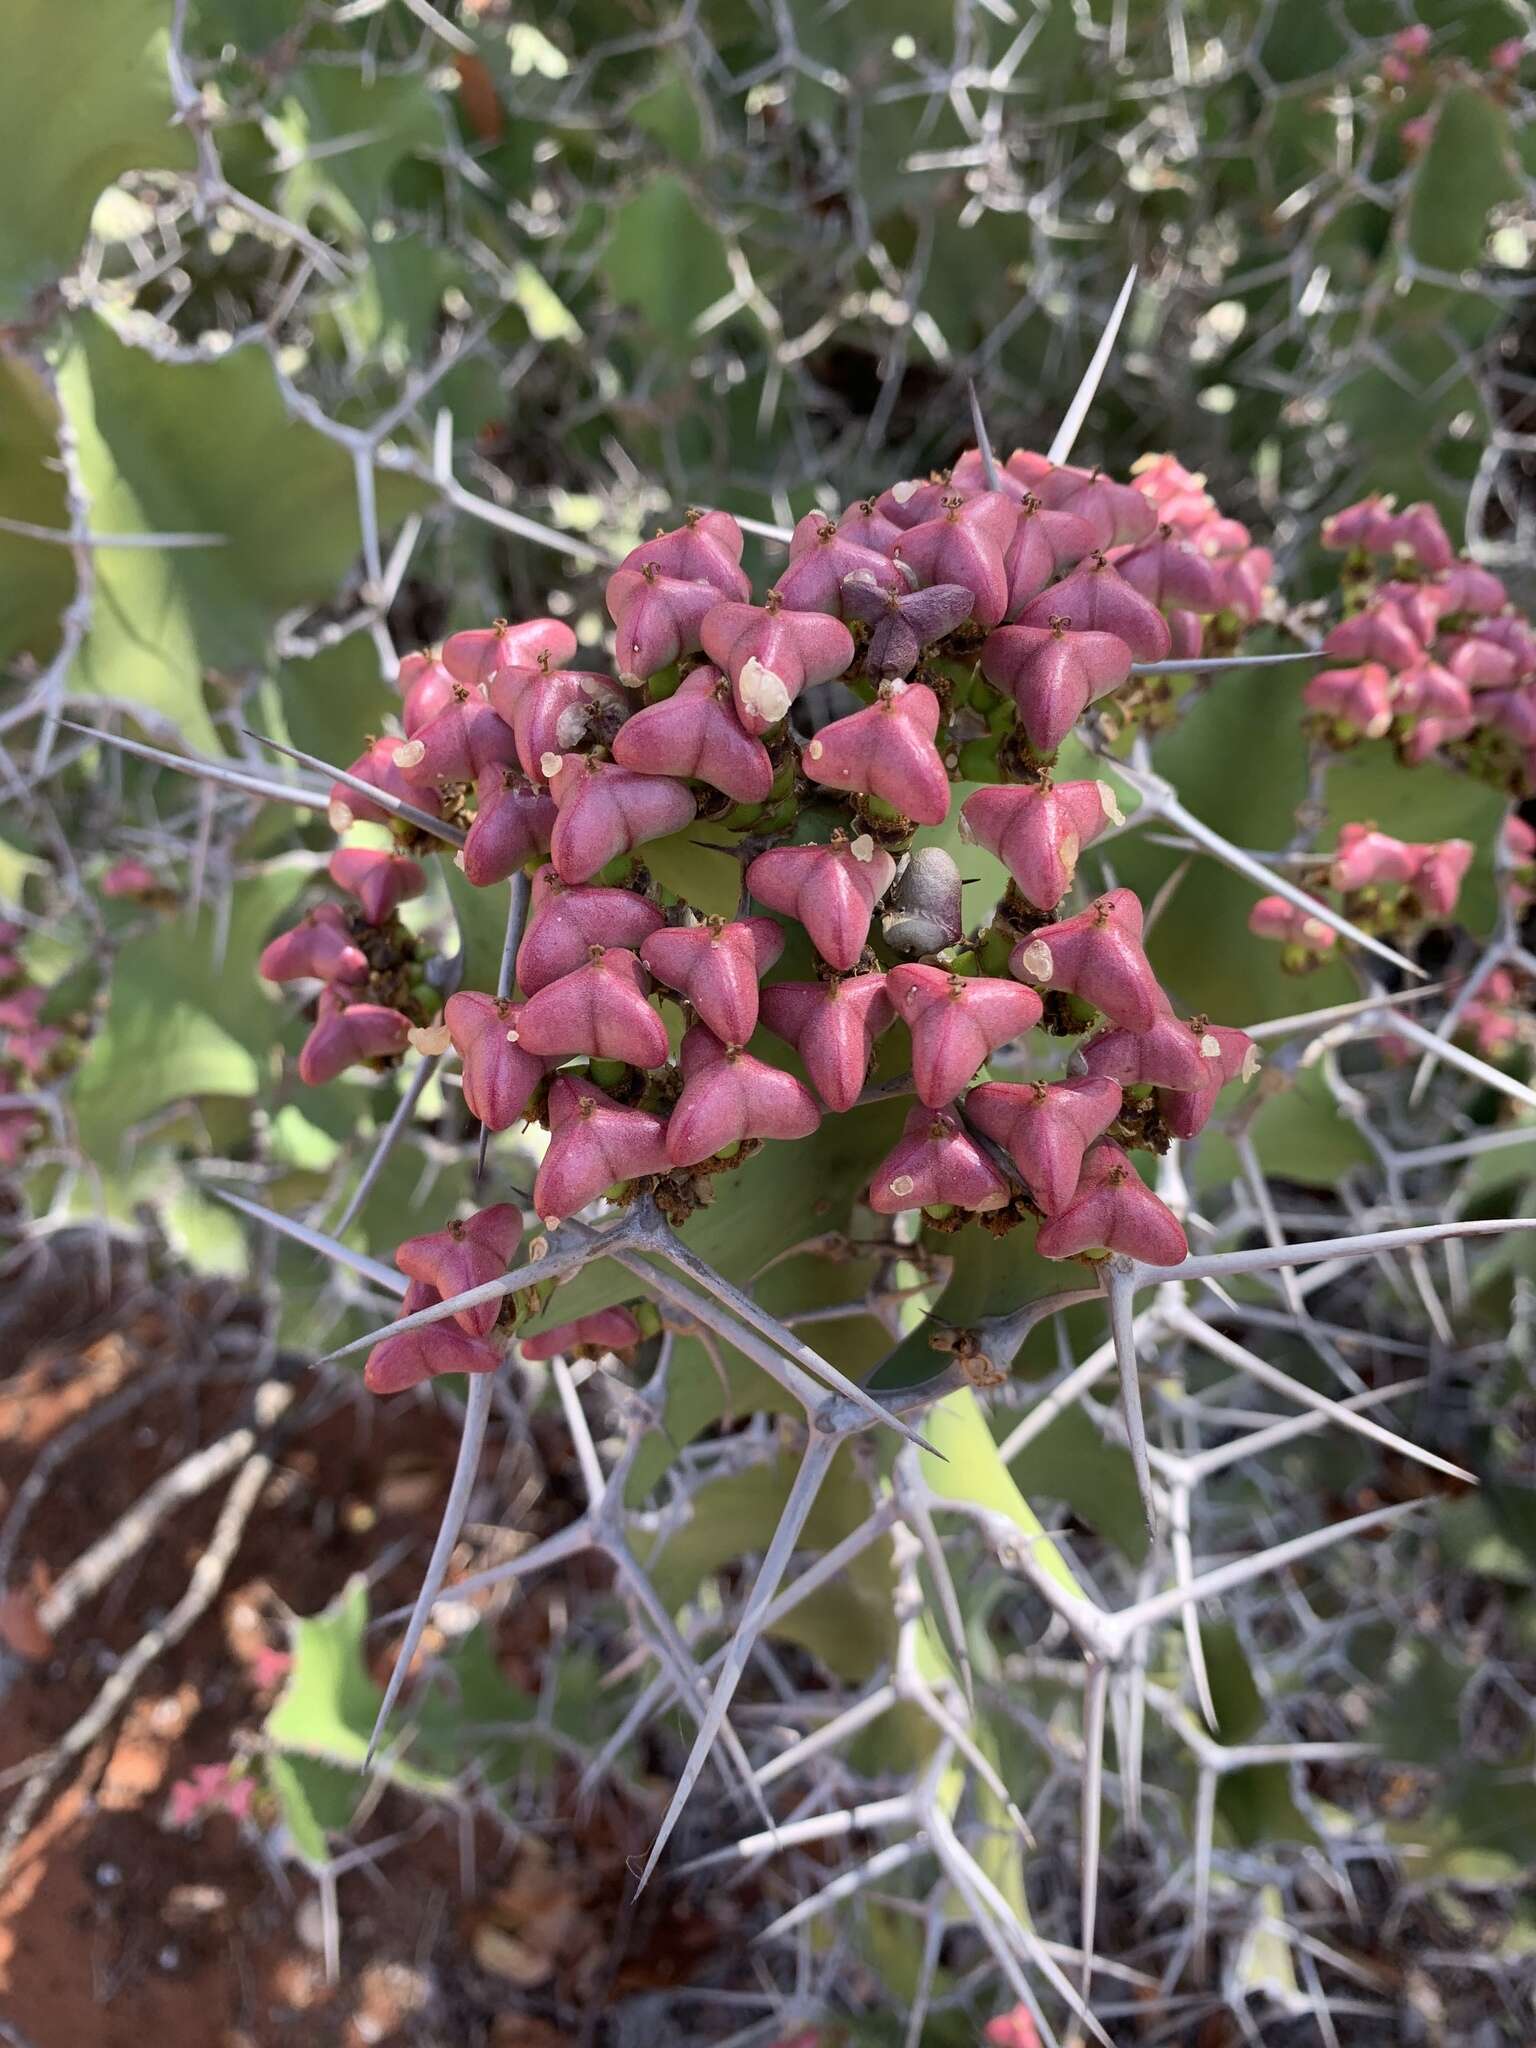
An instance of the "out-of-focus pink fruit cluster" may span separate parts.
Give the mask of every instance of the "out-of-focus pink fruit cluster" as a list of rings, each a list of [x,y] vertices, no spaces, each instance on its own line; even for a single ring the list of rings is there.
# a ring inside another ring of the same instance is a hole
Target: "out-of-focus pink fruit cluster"
[[[1175,1014],[1142,948],[1141,904],[1123,888],[1075,910],[1066,902],[1082,851],[1120,818],[1108,783],[1052,778],[1054,752],[1091,704],[1126,684],[1136,664],[1233,644],[1263,605],[1272,561],[1172,457],[1144,462],[1132,484],[1019,451],[995,475],[974,450],[949,472],[798,523],[776,583],[754,597],[735,520],[703,511],[632,550],[606,585],[618,678],[575,667],[576,637],[556,619],[461,633],[402,664],[400,732],[371,740],[351,775],[467,832],[457,865],[479,887],[528,870],[533,882],[510,995],[461,988],[430,1037],[457,1052],[467,1110],[493,1132],[535,1115],[549,1132],[532,1199],[545,1226],[640,1183],[676,1218],[710,1197],[709,1180],[767,1143],[798,1142],[860,1101],[884,1033],[905,1034],[916,1105],[888,1156],[870,1159],[866,1203],[879,1214],[918,1210],[948,1229],[978,1215],[1000,1230],[1031,1220],[1046,1257],[1124,1253],[1161,1265],[1186,1255],[1181,1226],[1139,1177],[1129,1151],[1198,1133],[1226,1082],[1249,1078],[1257,1059],[1245,1034]],[[396,907],[423,889],[421,832],[394,822],[399,853],[343,847],[330,871],[356,907],[324,902],[265,952],[263,975],[320,982],[316,1020],[299,1062],[307,1082],[398,1055],[425,1014]],[[408,1312],[507,1270],[522,1218],[500,1208],[401,1247]],[[651,843],[686,833],[700,815],[741,842],[744,887],[735,914],[700,917],[635,866]],[[947,822],[960,750],[981,733],[995,752],[960,814],[959,836],[990,849],[1013,877],[1007,902],[966,941],[954,861],[935,847],[907,855],[914,828]],[[370,1357],[367,1381],[380,1393],[495,1362],[499,1296],[476,1311],[388,1338]],[[1060,1079],[979,1080],[983,1065],[1041,1027],[1083,1040]],[[639,1326],[596,1319],[535,1339],[536,1346],[630,1348]],[[388,807],[338,783],[330,822],[391,824]],[[815,976],[769,980],[794,926],[810,941]]]
[[[1327,632],[1322,649],[1335,663],[1314,675],[1304,691],[1316,736],[1337,747],[1389,737],[1406,763],[1414,764],[1440,754],[1518,796],[1536,792],[1536,629],[1512,603],[1500,578],[1456,553],[1434,508],[1422,503],[1397,510],[1390,499],[1373,495],[1336,514],[1323,525],[1324,544],[1344,553],[1344,616]]]
[[[1349,920],[1362,929],[1408,937],[1425,924],[1443,921],[1452,915],[1475,850],[1470,841],[1458,839],[1428,843],[1404,842],[1368,824],[1352,823],[1341,827],[1335,852],[1308,881],[1314,889],[1331,889]],[[1321,964],[1337,947],[1338,934],[1330,925],[1284,898],[1273,894],[1257,901],[1249,914],[1249,930],[1284,946],[1283,963],[1289,971],[1302,972]]]
[[[74,1047],[69,1033],[59,1026],[42,1022],[48,990],[32,981],[17,949],[24,936],[23,927],[11,920],[0,920],[0,1096],[14,1097],[32,1094],[69,1064]],[[0,1108],[0,1171],[16,1167],[44,1128],[38,1111],[28,1105]]]

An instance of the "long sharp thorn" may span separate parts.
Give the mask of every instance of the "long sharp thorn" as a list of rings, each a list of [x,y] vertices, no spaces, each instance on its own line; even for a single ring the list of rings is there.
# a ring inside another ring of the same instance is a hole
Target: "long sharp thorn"
[[[922,1837],[890,1845],[860,1864],[854,1866],[762,1928],[753,1938],[754,1943],[763,1943],[787,1935],[803,1923],[869,1885],[893,1874],[927,1852],[927,1842]]]
[[[432,1553],[368,1742],[363,1769],[370,1770],[382,1735],[444,1581],[469,1505],[492,1404],[494,1373],[471,1375],[458,1454],[447,1500]]]
[[[807,1444],[804,1457],[725,1658],[707,1712],[638,1881],[637,1893],[646,1887],[698,1779],[758,1637],[771,1602],[842,1439],[813,1433]]]
[[[241,728],[256,743],[312,769],[360,793],[373,803],[430,835],[456,847],[463,846],[465,834],[459,829],[412,805],[345,769],[338,768],[321,759],[247,728]]]
[[[1136,1263],[1137,1290],[1172,1280],[1186,1281],[1216,1279],[1346,1257],[1364,1257],[1454,1237],[1497,1236],[1536,1229],[1536,1217],[1490,1219],[1467,1219],[1402,1227],[1345,1237],[1292,1243],[1280,1249],[1266,1247],[1192,1256],[1178,1266],[1156,1267]]]
[[[263,779],[250,772],[208,761],[199,756],[181,755],[147,745],[105,730],[60,719],[61,727],[152,763],[169,768],[193,778],[234,789],[240,793],[322,812],[328,809],[328,797],[323,793]]]
[[[1132,675],[1147,675],[1203,673],[1292,664],[1302,661],[1326,659],[1319,650],[1300,649],[1287,651],[1224,657],[1195,657],[1133,663]]]
[[[1137,1486],[1150,1540],[1156,1539],[1156,1512],[1147,1447],[1134,1329],[1135,1270],[1129,1261],[1112,1260],[1106,1273],[1109,1316],[1122,1396],[1123,1415]]]
[[[1000,488],[999,472],[991,442],[987,432],[979,398],[973,378],[968,377],[965,383],[977,448],[981,458],[988,491],[995,492]]]
[[[1092,1659],[1088,1664],[1084,1706],[1082,1812],[1081,1927],[1082,1966],[1079,1992],[1086,2007],[1091,1998],[1099,1877],[1106,1710],[1110,1670],[1107,1664]]]
[[[359,1274],[381,1289],[398,1297],[404,1295],[407,1282],[398,1271],[344,1245],[335,1238],[294,1218],[269,1209],[231,1191],[210,1185],[207,1192],[258,1223]]]
[[[439,1302],[344,1345],[317,1362],[325,1365],[369,1348],[387,1336],[401,1334],[458,1313],[462,1309],[495,1300],[580,1265],[595,1254],[593,1246],[583,1241],[556,1247],[553,1243],[543,1257],[526,1261],[499,1280],[490,1281]]]
[[[1506,956],[1501,946],[1493,945],[1483,954],[1457,992],[1433,1033],[1436,1040],[1445,1041],[1452,1037],[1466,1009]],[[1439,1057],[1439,1052],[1426,1050],[1415,1072],[1409,1095],[1409,1108],[1417,1107],[1426,1092]]]
[[[1110,359],[1122,323],[1130,304],[1137,277],[1137,266],[1132,264],[1079,387],[1047,452],[1047,459],[1054,464],[1067,463]]]
[[[423,1091],[439,1063],[440,1055],[430,1054],[423,1057],[383,1132],[364,1171],[335,1224],[335,1235],[343,1234],[361,1211],[378,1180],[395,1146],[408,1124]]]
[[[1218,1724],[1205,1656],[1196,1603],[1190,1598],[1183,1607],[1181,1617],[1191,1675],[1202,1715],[1213,1736],[1219,1732]],[[1187,1486],[1174,1486],[1171,1498],[1171,1545],[1176,1585],[1186,1589],[1193,1583],[1194,1573],[1190,1523],[1190,1495]]]
[[[1379,996],[1372,996],[1278,1019],[1258,1021],[1245,1027],[1247,1035],[1258,1041],[1284,1037],[1380,1009],[1418,1003],[1442,992],[1447,984],[1437,981]]]
[[[1412,1017],[1396,1017],[1393,1024],[1393,1030],[1435,1057],[1491,1087],[1528,1106],[1536,1107],[1536,1091],[1449,1040],[1441,1039]]]

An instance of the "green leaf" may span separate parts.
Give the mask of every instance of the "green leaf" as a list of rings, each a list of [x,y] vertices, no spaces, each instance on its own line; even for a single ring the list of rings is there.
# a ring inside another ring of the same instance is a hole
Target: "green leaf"
[[[221,545],[172,549],[124,548],[98,551],[91,629],[70,676],[71,689],[143,704],[172,719],[192,748],[220,751],[202,696],[205,670],[239,670],[263,663],[271,630],[280,615],[328,599],[350,572],[360,543],[353,468],[343,449],[286,415],[267,353],[253,343],[202,363],[162,363],[117,338],[103,321],[82,321],[59,373],[62,399],[77,436],[94,529],[114,533],[194,532],[219,536]],[[379,478],[379,519],[385,529],[425,500],[425,488],[405,478]]]
[[[57,467],[58,414],[52,396],[34,368],[20,356],[0,353],[0,516],[56,532],[67,531],[69,520],[64,480]],[[41,666],[54,654],[60,638],[60,617],[75,590],[74,564],[68,549],[58,544],[0,531],[0,661],[25,653]]]
[[[641,192],[617,208],[600,267],[615,301],[639,309],[652,329],[679,348],[687,343],[695,319],[730,289],[730,279],[717,232],[703,219],[681,179],[665,173],[649,180]]]
[[[1504,107],[1473,83],[1456,83],[1443,92],[1435,110],[1432,137],[1418,164],[1406,226],[1406,245],[1416,261],[1437,271],[1459,274],[1475,271],[1481,262],[1490,211],[1501,202],[1518,197],[1521,187],[1512,158],[1508,116]]]
[[[73,266],[100,193],[129,167],[185,168],[192,160],[188,130],[170,124],[173,108],[165,63],[172,0],[111,0],[62,20],[46,0],[11,0],[6,11],[6,59],[0,70],[0,191],[5,192],[5,233],[0,262],[0,326],[23,318],[33,293]]]

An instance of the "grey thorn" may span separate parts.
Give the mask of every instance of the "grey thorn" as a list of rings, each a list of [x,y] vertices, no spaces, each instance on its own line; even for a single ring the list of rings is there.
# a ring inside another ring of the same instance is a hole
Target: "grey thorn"
[[[1054,464],[1065,464],[1069,459],[1085,418],[1110,360],[1120,328],[1130,304],[1137,278],[1137,266],[1133,264],[1128,273],[1078,389],[1047,452],[1047,459]]]

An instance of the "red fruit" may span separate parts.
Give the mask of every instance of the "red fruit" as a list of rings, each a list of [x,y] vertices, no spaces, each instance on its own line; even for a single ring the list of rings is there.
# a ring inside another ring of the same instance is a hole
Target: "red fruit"
[[[1519,672],[1518,663],[1512,651],[1480,636],[1469,635],[1456,643],[1446,655],[1446,667],[1471,690],[1508,687],[1516,682]]]
[[[1087,1155],[1077,1189],[1064,1209],[1040,1227],[1035,1248],[1045,1258],[1062,1259],[1097,1250],[1118,1252],[1152,1266],[1173,1266],[1187,1257],[1188,1245],[1182,1228],[1168,1207],[1140,1180],[1130,1159],[1118,1145],[1100,1140]]]
[[[383,1005],[347,1002],[344,994],[327,988],[321,995],[316,1020],[299,1055],[298,1068],[301,1080],[312,1087],[325,1084],[354,1064],[387,1060],[403,1052],[408,1042],[411,1021],[399,1011]]]
[[[938,700],[926,685],[883,682],[877,703],[823,726],[802,751],[802,769],[810,779],[839,789],[874,795],[919,824],[938,825],[948,816],[950,790],[947,771],[934,743],[940,715]]]
[[[1156,1104],[1171,1135],[1183,1140],[1193,1139],[1204,1128],[1223,1086],[1233,1080],[1250,1081],[1261,1065],[1258,1048],[1248,1034],[1230,1027],[1212,1026],[1207,1034],[1214,1038],[1219,1048],[1216,1058],[1208,1061],[1201,1087],[1192,1091],[1177,1091],[1159,1087]]]
[[[511,669],[560,668],[577,654],[577,637],[567,624],[551,618],[541,618],[513,625],[499,620],[493,627],[462,631],[448,638],[442,649],[442,664],[453,678],[470,689],[488,690],[496,677]]]
[[[588,960],[574,971],[540,989],[523,1004],[516,1026],[520,1045],[531,1054],[560,1058],[579,1055],[622,1061],[635,1067],[652,1068],[665,1064],[669,1055],[669,1039],[663,1020],[647,1000],[648,980],[634,952],[593,946]]]
[[[1247,928],[1257,936],[1275,940],[1316,953],[1331,951],[1338,944],[1338,934],[1334,929],[1289,900],[1276,895],[1260,898],[1250,909]]]
[[[729,685],[718,669],[706,664],[691,671],[671,697],[634,713],[619,730],[611,749],[618,764],[640,773],[703,781],[739,803],[760,803],[769,796],[774,778],[773,762],[762,742],[745,730],[736,715]]]
[[[1391,600],[1379,600],[1330,629],[1322,644],[1323,652],[1346,662],[1377,661],[1394,671],[1413,666],[1423,659],[1425,648],[1405,619],[1399,606]]]
[[[477,887],[486,887],[507,879],[534,858],[547,854],[558,810],[552,798],[503,766],[486,769],[477,782],[477,810],[457,862],[468,880]]]
[[[1329,878],[1332,886],[1342,893],[1379,885],[1407,883],[1412,879],[1421,849],[1359,822],[1341,826]]]
[[[681,527],[659,534],[629,551],[620,568],[640,571],[650,566],[666,577],[684,581],[708,583],[724,596],[743,599],[750,595],[750,582],[739,567],[745,539],[734,517],[723,511],[703,512],[690,508]]]
[[[1004,558],[1018,523],[1018,506],[1003,493],[983,493],[969,499],[950,494],[944,501],[942,513],[908,529],[892,547],[892,557],[912,570],[920,584],[958,585],[972,592],[971,617],[986,628],[1000,623],[1009,607],[1009,580]]]
[[[1412,891],[1427,912],[1434,916],[1447,917],[1454,911],[1462,882],[1472,860],[1474,848],[1470,841],[1455,839],[1415,850],[1423,856],[1411,879]]]
[[[364,1385],[370,1393],[383,1396],[405,1391],[436,1376],[451,1373],[482,1373],[496,1370],[502,1362],[502,1350],[465,1334],[450,1317],[382,1340],[369,1352],[364,1371]]]
[[[519,1339],[519,1349],[525,1362],[540,1362],[566,1353],[598,1351],[624,1354],[633,1351],[643,1340],[643,1331],[627,1307],[610,1307],[550,1328],[536,1335]]]
[[[863,499],[846,508],[837,521],[839,533],[846,538],[882,554],[888,554],[890,547],[906,528],[902,522],[887,516],[874,500]]]
[[[1026,498],[1013,536],[1005,552],[1004,563],[1008,586],[1007,618],[1013,618],[1061,574],[1095,553],[1099,543],[1093,527],[1071,512],[1046,510],[1034,498]]]
[[[621,1107],[589,1082],[560,1075],[550,1084],[548,1112],[552,1136],[536,1179],[533,1204],[542,1219],[551,1224],[573,1214],[615,1184],[669,1171],[665,1120],[649,1112]]]
[[[369,924],[383,924],[402,903],[424,893],[427,879],[416,860],[375,849],[341,848],[333,854],[328,867],[329,878],[338,886],[356,897]]]
[[[393,759],[415,791],[444,783],[459,784],[474,782],[487,767],[516,762],[514,734],[488,703],[456,686],[456,698],[395,749]]]
[[[617,888],[565,885],[550,866],[537,870],[532,887],[529,918],[517,956],[517,983],[527,997],[586,963],[593,945],[638,951],[645,940],[665,922],[661,911],[634,892]]]
[[[1133,891],[1123,888],[1112,891],[1072,918],[1042,927],[1013,951],[1009,971],[1023,980],[1076,994],[1129,1031],[1148,1031],[1168,1006],[1141,945],[1142,909]]]
[[[876,1038],[894,1022],[895,1013],[886,993],[884,973],[876,972],[828,982],[780,983],[763,988],[760,995],[762,1022],[796,1049],[815,1087],[831,1110],[842,1112],[852,1108],[866,1083]]]
[[[1393,679],[1385,667],[1375,661],[1352,667],[1326,670],[1312,676],[1304,688],[1303,698],[1308,707],[1328,715],[1370,739],[1381,738],[1391,727],[1394,701]]]
[[[444,1300],[501,1277],[508,1269],[523,1233],[522,1214],[514,1204],[502,1203],[487,1208],[462,1221],[453,1221],[441,1230],[404,1241],[395,1252],[395,1264],[407,1278],[433,1290],[437,1298]],[[457,1311],[452,1319],[471,1336],[485,1337],[495,1327],[502,1303],[494,1299]]]
[[[404,657],[400,663],[397,682],[403,702],[401,720],[406,735],[411,736],[455,700],[456,679],[442,661],[427,653],[413,653]]]
[[[1180,610],[1211,617],[1221,608],[1220,589],[1215,575],[1206,557],[1165,526],[1147,541],[1116,556],[1114,568],[1128,584],[1164,612]]]
[[[960,1094],[992,1051],[1038,1024],[1043,1006],[1034,991],[995,977],[960,977],[933,965],[900,964],[886,975],[886,993],[911,1034],[914,1079],[919,1100],[930,1107],[942,1107]]]
[[[1500,613],[1508,601],[1508,593],[1500,579],[1490,571],[1471,563],[1457,560],[1446,572],[1443,586],[1452,611],[1482,616]]]
[[[985,1083],[969,1092],[964,1105],[968,1120],[1009,1154],[1039,1208],[1048,1217],[1058,1214],[1071,1199],[1077,1187],[1085,1149],[1115,1121],[1122,1104],[1122,1090],[1113,1081],[1093,1075],[1050,1084]]]
[[[575,885],[587,881],[612,860],[642,844],[684,829],[696,815],[696,799],[683,783],[669,778],[646,775],[579,755],[568,755],[549,779],[559,812],[551,837],[551,858],[562,879]]]
[[[272,940],[259,957],[258,974],[275,984],[311,978],[328,982],[361,983],[368,979],[370,970],[366,955],[351,941],[346,916],[339,905],[326,902],[310,912],[298,926]]]
[[[464,1101],[470,1113],[492,1132],[507,1129],[520,1118],[546,1069],[545,1060],[529,1052],[520,1042],[518,1009],[512,1003],[481,992],[460,991],[449,998],[443,1015],[454,1047],[461,1059]]]
[[[751,893],[768,908],[799,919],[823,959],[844,972],[856,965],[866,943],[874,908],[894,879],[895,862],[864,834],[849,843],[836,836],[830,844],[774,848],[755,858],[745,876]]]
[[[893,1214],[916,1208],[951,1207],[983,1213],[1007,1206],[1012,1193],[1000,1173],[952,1114],[919,1106],[908,1114],[900,1140],[876,1170],[865,1202],[878,1214]]]
[[[1203,1020],[1184,1021],[1170,1014],[1158,1018],[1148,1030],[1136,1032],[1115,1027],[1087,1041],[1079,1050],[1089,1073],[1112,1080],[1124,1088],[1151,1083],[1177,1090],[1198,1090],[1206,1086],[1211,1062],[1221,1059],[1221,1043]]]
[[[691,1166],[751,1139],[799,1139],[811,1135],[820,1125],[821,1113],[810,1091],[797,1078],[734,1047],[725,1046],[699,1024],[685,1034],[679,1056],[685,1084],[667,1124],[667,1153],[674,1167]]]
[[[1101,557],[1079,567],[1027,605],[1019,616],[1019,625],[1052,628],[1060,621],[1071,631],[1109,634],[1128,645],[1136,661],[1155,661],[1167,658],[1171,647],[1170,630],[1160,611]]]
[[[1448,668],[1431,659],[1426,659],[1401,672],[1396,679],[1395,695],[1398,706],[1405,714],[1453,722],[1471,717],[1473,709],[1471,694],[1466,684]]]
[[[1103,781],[988,786],[974,791],[961,808],[960,836],[985,847],[1005,864],[1024,898],[1038,910],[1053,910],[1071,886],[1082,847],[1092,842],[1107,825],[1123,823],[1112,787]]]
[[[715,917],[700,925],[660,928],[642,943],[641,958],[659,981],[684,995],[708,1030],[728,1046],[745,1046],[756,1027],[759,1007],[759,979],[783,951],[784,933],[775,921],[760,917],[729,923]]]
[[[349,772],[362,781],[437,817],[441,812],[441,802],[436,789],[414,785],[393,758],[403,742],[386,734],[370,742],[365,752],[350,765]],[[350,785],[338,782],[331,787],[328,816],[333,831],[343,833],[358,821],[388,825],[395,813],[373,802]]]
[[[910,577],[887,554],[851,539],[820,514],[807,514],[797,525],[790,546],[790,564],[772,588],[787,609],[794,611],[820,611],[847,618],[842,585],[847,577],[858,575],[867,586],[899,594],[911,589]]]
[[[1129,545],[1148,538],[1156,527],[1158,514],[1142,491],[1095,472],[1050,463],[1049,459],[1029,451],[1017,451],[1007,460],[1006,471],[1047,509],[1071,513],[1092,527],[1100,548]]]
[[[561,670],[546,672],[515,671],[492,684],[492,703],[514,733],[517,758],[528,778],[543,784],[548,778],[547,757],[563,755],[580,747],[596,717],[605,710],[621,716],[628,705],[623,693],[608,677],[592,672]]]
[[[841,675],[853,661],[855,644],[843,623],[822,613],[785,610],[772,592],[763,607],[740,603],[718,604],[703,621],[700,640],[710,659],[729,676],[740,721],[749,733],[760,734],[784,717],[793,701],[806,688]]]
[[[1043,626],[1011,624],[992,633],[982,647],[981,667],[988,680],[1014,698],[1020,722],[1032,748],[1044,755],[1053,755],[1091,702],[1117,688],[1129,677],[1133,658],[1130,646],[1111,633],[1068,630],[1064,617]]]
[[[615,625],[615,658],[621,682],[635,688],[686,654],[701,647],[700,632],[704,618],[721,600],[721,591],[710,582],[684,580],[662,574],[652,563],[638,568],[620,568],[609,578],[604,598]]]

